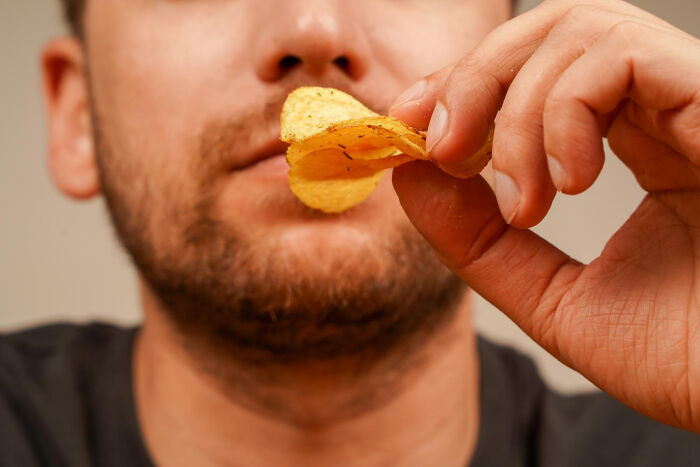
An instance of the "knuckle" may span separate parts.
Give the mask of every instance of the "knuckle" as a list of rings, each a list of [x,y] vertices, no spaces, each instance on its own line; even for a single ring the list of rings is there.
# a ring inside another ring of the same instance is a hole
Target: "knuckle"
[[[438,86],[444,84],[454,69],[454,65],[443,67],[443,68],[428,75],[424,78],[429,85]]]
[[[554,44],[559,44],[564,40],[574,56],[581,56],[605,31],[604,25],[613,21],[612,16],[616,14],[602,9],[599,6],[587,4],[575,4],[568,9],[557,23],[550,31],[548,35],[548,40]]]
[[[543,120],[546,120],[551,117],[557,116],[567,104],[569,97],[564,95],[555,88],[547,97],[545,101],[543,113]]]
[[[616,41],[622,41],[631,44],[637,44],[642,36],[647,33],[649,28],[638,20],[630,19],[626,19],[616,23],[616,24],[612,26],[608,32],[608,36]]]
[[[454,69],[459,73],[469,73],[482,70],[486,71],[489,69],[485,66],[488,63],[489,57],[484,49],[480,47],[465,55],[460,61]]]
[[[579,25],[583,22],[587,21],[591,18],[594,7],[588,4],[574,4],[565,12],[561,19],[560,24],[572,25]]]
[[[477,96],[491,102],[496,102],[501,100],[501,94],[505,91],[501,85],[498,78],[488,66],[488,57],[480,50],[476,50],[463,58],[459,63],[450,77],[448,81],[449,85],[445,92],[445,96],[448,100],[459,101],[468,98],[474,98],[475,94],[465,94],[464,91],[465,86],[469,87],[470,93],[478,93]]]
[[[538,140],[541,138],[542,126],[542,114],[536,111],[528,110],[506,110],[499,112],[496,123],[499,135],[513,135],[521,138]]]
[[[545,8],[548,7],[558,7],[562,5],[572,5],[576,4],[576,0],[543,0],[545,1],[541,2],[541,6]]]

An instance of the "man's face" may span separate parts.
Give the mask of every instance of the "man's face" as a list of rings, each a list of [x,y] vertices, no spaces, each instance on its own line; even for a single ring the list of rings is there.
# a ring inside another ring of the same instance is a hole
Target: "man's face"
[[[149,285],[170,308],[183,308],[175,315],[183,322],[211,322],[222,328],[233,319],[242,340],[261,340],[267,325],[281,319],[290,333],[278,332],[265,346],[287,348],[292,340],[305,349],[320,339],[303,327],[314,323],[316,335],[343,335],[343,323],[356,324],[403,304],[410,308],[446,301],[457,282],[441,267],[405,218],[386,176],[370,200],[341,215],[324,215],[307,209],[292,196],[286,181],[285,147],[279,140],[279,111],[288,92],[301,85],[333,86],[354,95],[375,111],[383,113],[402,90],[422,77],[456,61],[510,13],[507,0],[284,0],[89,0],[86,15],[86,53],[102,184],[118,231]],[[402,317],[394,314],[390,321],[401,328]],[[322,322],[334,324],[321,332]],[[383,323],[374,325],[379,336]],[[357,335],[372,335],[364,328]]]

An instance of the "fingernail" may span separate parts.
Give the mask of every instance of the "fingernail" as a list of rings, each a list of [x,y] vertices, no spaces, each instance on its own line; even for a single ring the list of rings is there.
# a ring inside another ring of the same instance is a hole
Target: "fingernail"
[[[511,177],[497,170],[493,170],[494,184],[494,188],[500,209],[503,216],[507,223],[510,223],[517,213],[521,199],[521,192]]]
[[[546,156],[550,176],[555,187],[558,191],[562,191],[565,186],[567,176],[566,172],[560,162],[555,158],[549,155]]]
[[[407,104],[412,103],[419,100],[424,96],[427,86],[426,80],[421,80],[411,86],[400,95],[394,102],[390,109],[390,113],[391,113],[398,108]]]
[[[446,133],[448,126],[448,113],[446,107],[442,103],[438,101],[434,109],[427,132],[426,143],[427,152],[430,153],[438,143],[442,140]]]

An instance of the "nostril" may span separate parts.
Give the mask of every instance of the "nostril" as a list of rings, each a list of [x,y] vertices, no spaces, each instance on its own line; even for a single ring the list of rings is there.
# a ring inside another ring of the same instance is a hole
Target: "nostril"
[[[296,66],[301,63],[301,59],[299,57],[291,55],[286,55],[280,60],[279,65],[280,69],[284,71],[290,70]]]
[[[347,73],[348,71],[349,73],[350,64],[349,59],[345,56],[339,56],[333,60],[333,63],[341,69]]]

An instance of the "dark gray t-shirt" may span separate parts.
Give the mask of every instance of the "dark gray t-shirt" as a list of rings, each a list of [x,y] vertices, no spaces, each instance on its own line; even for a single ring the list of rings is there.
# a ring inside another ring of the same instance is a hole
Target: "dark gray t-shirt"
[[[78,325],[56,324],[0,336],[0,466],[92,466],[139,467],[152,465],[139,431],[132,392],[131,369],[132,344],[137,331],[103,324]],[[655,466],[700,465],[700,437],[659,424],[632,411],[604,394],[563,397],[545,388],[530,360],[510,349],[479,339],[481,369],[481,426],[472,466]]]

